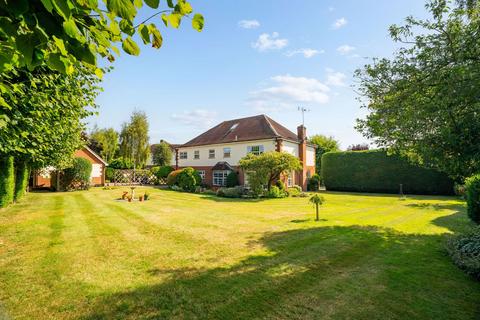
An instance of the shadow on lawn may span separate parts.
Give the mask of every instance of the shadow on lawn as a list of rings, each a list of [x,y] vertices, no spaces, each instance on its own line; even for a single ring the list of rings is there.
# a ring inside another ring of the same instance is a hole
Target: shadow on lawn
[[[317,318],[362,319],[471,319],[479,316],[480,284],[475,282],[454,267],[441,248],[443,236],[407,235],[388,229],[355,226],[345,227],[336,226],[293,230],[267,234],[258,241],[269,250],[270,254],[251,256],[230,268],[218,268],[207,270],[188,269],[148,271],[154,280],[157,275],[167,275],[168,280],[118,293],[109,293],[94,299],[89,307],[90,313],[83,315],[81,319],[166,319],[170,318],[193,319],[247,319],[260,318],[289,319]]]

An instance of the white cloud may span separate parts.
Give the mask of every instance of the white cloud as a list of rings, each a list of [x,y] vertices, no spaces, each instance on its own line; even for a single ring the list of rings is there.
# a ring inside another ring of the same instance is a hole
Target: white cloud
[[[328,94],[330,90],[328,86],[317,79],[313,78],[299,77],[292,76],[288,75],[280,75],[270,78],[270,86],[254,91],[250,93],[249,104],[254,107],[257,111],[276,111],[291,108],[296,108],[297,103],[324,104],[328,102],[329,98]]]
[[[329,12],[332,12],[336,9],[332,6],[330,6],[328,9]]]
[[[176,120],[184,124],[197,127],[198,128],[205,128],[209,127],[215,123],[216,119],[217,113],[215,112],[202,109],[197,109],[190,111],[184,111],[181,113],[176,113],[171,115],[171,119]]]
[[[318,50],[309,48],[303,48],[301,49],[289,51],[285,54],[287,57],[291,57],[295,55],[300,54],[304,56],[306,58],[310,58],[318,54],[324,53],[326,51],[322,50]]]
[[[336,49],[341,55],[345,55],[348,54],[356,49],[355,47],[348,45],[342,45]]]
[[[328,67],[327,72],[327,79],[326,84],[329,85],[333,86],[337,86],[341,87],[346,86],[345,79],[346,81],[346,75],[343,73],[334,71],[333,69],[329,69]]]
[[[269,50],[274,50],[281,49],[288,45],[288,41],[287,39],[279,38],[279,34],[277,32],[273,32],[271,35],[266,33],[261,34],[257,40],[256,42],[252,43],[252,47],[256,49],[261,52],[263,52]]]
[[[238,26],[245,29],[254,29],[259,27],[260,25],[259,21],[255,20],[242,20],[238,22]]]
[[[334,29],[338,29],[345,26],[348,22],[343,16],[342,18],[338,19],[332,24],[332,28]]]

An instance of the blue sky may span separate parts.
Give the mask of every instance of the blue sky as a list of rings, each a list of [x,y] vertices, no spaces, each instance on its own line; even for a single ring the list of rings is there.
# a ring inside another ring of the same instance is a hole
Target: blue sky
[[[190,0],[194,10],[205,16],[205,28],[200,34],[192,29],[188,20],[183,20],[180,30],[161,28],[164,40],[161,50],[141,45],[141,56],[135,57],[122,53],[113,64],[114,70],[104,77],[104,90],[97,99],[99,115],[88,118],[89,126],[120,128],[122,122],[128,121],[131,112],[136,109],[147,112],[150,125],[150,139],[153,144],[161,139],[174,143],[183,143],[212,126],[224,120],[264,113],[294,131],[301,122],[301,115],[297,107],[302,106],[310,110],[304,117],[309,136],[318,133],[335,136],[344,148],[351,144],[367,141],[354,129],[355,119],[365,115],[354,91],[353,72],[374,57],[390,56],[395,49],[395,45],[388,36],[388,26],[394,23],[400,24],[406,16],[425,17],[424,1],[418,0],[386,1],[382,0],[344,1],[297,1],[275,0],[210,1]],[[164,27],[158,17],[152,21],[160,27]],[[142,10],[139,20],[152,11]]]

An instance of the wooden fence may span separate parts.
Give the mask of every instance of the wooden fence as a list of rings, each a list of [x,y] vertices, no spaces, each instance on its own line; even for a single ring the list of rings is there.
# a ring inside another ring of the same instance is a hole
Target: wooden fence
[[[130,169],[113,169],[113,179],[111,179],[111,183],[115,185],[166,185],[166,178],[159,179],[153,174],[149,170],[137,169],[136,170]]]

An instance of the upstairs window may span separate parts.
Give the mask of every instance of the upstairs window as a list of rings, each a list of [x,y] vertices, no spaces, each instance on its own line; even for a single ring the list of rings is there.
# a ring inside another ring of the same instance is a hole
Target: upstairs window
[[[230,158],[231,156],[231,148],[229,147],[225,147],[227,148],[223,148],[223,157],[226,158]]]
[[[195,150],[194,153],[194,159],[200,159],[200,154],[199,150]]]
[[[209,152],[209,159],[214,159],[215,157],[215,151],[214,149],[210,149]]]
[[[188,157],[188,153],[186,152],[179,152],[179,158],[182,159],[187,159]]]
[[[247,154],[249,153],[253,153],[255,155],[259,155],[263,153],[264,151],[264,146],[262,145],[256,145],[252,146],[248,146],[247,149]]]

